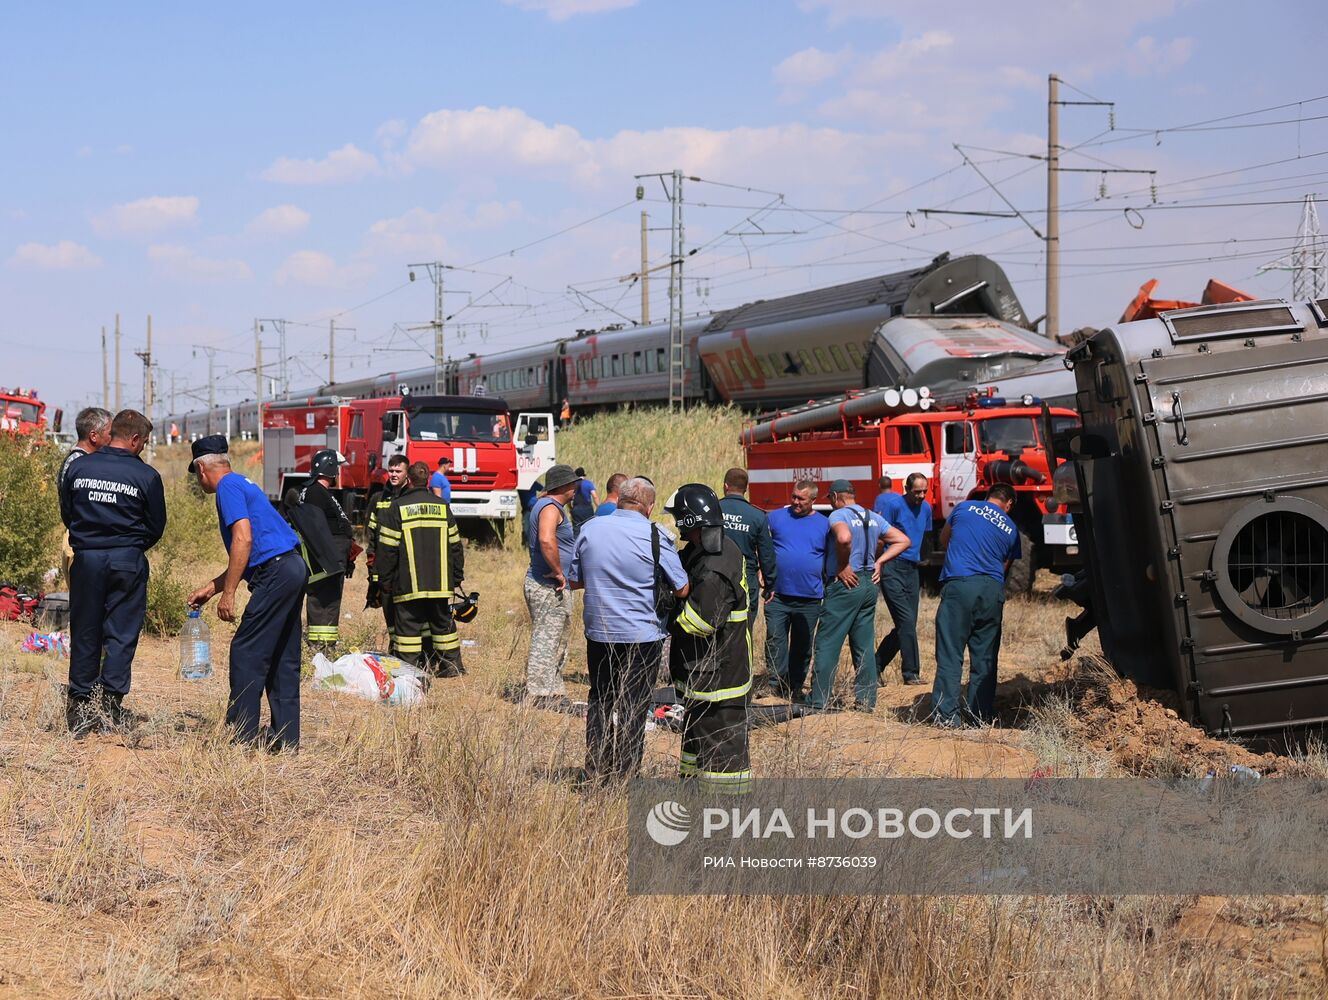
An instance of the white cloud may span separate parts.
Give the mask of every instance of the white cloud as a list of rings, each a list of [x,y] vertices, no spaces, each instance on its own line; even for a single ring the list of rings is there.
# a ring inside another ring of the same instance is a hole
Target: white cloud
[[[914,146],[913,137],[887,132],[861,133],[796,124],[718,130],[696,127],[676,127],[645,131],[625,130],[603,139],[590,139],[571,126],[541,122],[520,109],[479,107],[468,110],[440,110],[425,116],[414,129],[404,151],[394,163],[404,171],[423,168],[462,172],[486,171],[490,176],[539,175],[596,187],[610,183],[626,185],[633,173],[680,165],[689,172],[719,178],[751,175],[751,163],[766,164],[777,183],[822,182],[829,176],[864,170],[891,145]]]
[[[364,253],[370,257],[447,259],[455,255],[455,249],[444,234],[462,232],[482,232],[498,228],[525,217],[524,207],[517,200],[484,202],[472,206],[459,204],[445,206],[437,211],[416,207],[396,216],[380,220],[372,224],[366,234]]]
[[[280,157],[261,173],[262,179],[279,183],[298,184],[332,184],[358,180],[381,172],[377,157],[349,143],[339,149],[332,151],[321,160]]]
[[[92,222],[94,229],[102,236],[144,236],[195,223],[200,202],[196,196],[153,196],[113,206],[110,210],[94,218]]]
[[[404,155],[405,165],[443,167],[477,160],[506,161],[516,166],[563,167],[586,161],[590,147],[575,129],[566,125],[548,125],[533,118],[518,108],[480,106],[469,110],[439,110],[425,116],[412,131]]]
[[[186,246],[166,244],[154,244],[147,249],[147,256],[164,275],[177,280],[214,283],[247,280],[252,277],[252,271],[244,261],[235,259],[215,259],[202,256]]]
[[[267,209],[254,218],[246,227],[245,231],[251,235],[268,236],[282,236],[295,234],[305,229],[311,219],[309,213],[292,204],[283,204]]]
[[[896,11],[882,0],[800,0],[798,5],[806,14],[824,10],[831,25],[839,25],[846,21],[856,19],[877,19],[895,16]]]
[[[918,71],[920,63],[935,59],[940,51],[950,49],[954,44],[954,37],[946,31],[931,30],[907,39],[892,47],[879,52],[868,61],[861,74],[863,79],[874,82],[893,80]]]
[[[93,253],[85,246],[69,240],[63,240],[53,244],[27,243],[18,247],[10,259],[12,265],[26,266],[49,270],[78,270],[95,268],[102,265],[102,259]]]
[[[1152,35],[1145,35],[1136,40],[1125,55],[1125,68],[1133,76],[1160,75],[1176,70],[1187,62],[1192,54],[1196,43],[1192,37],[1178,37],[1167,42],[1160,42]]]
[[[409,127],[407,123],[400,119],[391,119],[380,125],[375,133],[375,139],[382,148],[389,149],[394,148],[398,141],[408,133]]]
[[[502,0],[505,4],[529,11],[544,12],[551,21],[562,21],[579,15],[594,14],[628,8],[636,5],[640,0]]]
[[[366,279],[373,271],[373,267],[363,260],[340,266],[333,257],[320,251],[302,250],[289,255],[278,269],[274,278],[279,285],[303,285],[317,287],[333,287],[353,284]]]
[[[785,58],[775,67],[773,74],[776,81],[787,86],[806,86],[820,83],[838,74],[843,68],[851,56],[851,50],[845,49],[834,53],[824,51],[814,46],[799,51]]]

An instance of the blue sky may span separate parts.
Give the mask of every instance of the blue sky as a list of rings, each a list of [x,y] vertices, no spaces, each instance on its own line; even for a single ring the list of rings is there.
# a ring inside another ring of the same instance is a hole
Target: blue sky
[[[1255,273],[1290,247],[1305,192],[1324,192],[1328,161],[1328,108],[1328,86],[1313,34],[1293,30],[1319,18],[1311,4],[1284,3],[1253,20],[1239,4],[1126,0],[1115,5],[953,2],[944,6],[848,0],[695,3],[652,0],[480,0],[441,4],[135,4],[7,5],[0,13],[6,152],[0,174],[0,332],[5,382],[36,385],[46,397],[76,406],[100,395],[99,328],[122,314],[124,400],[137,403],[145,315],[153,314],[160,391],[205,393],[206,362],[191,345],[216,346],[219,367],[252,367],[252,317],[286,317],[292,385],[309,386],[325,376],[328,318],[347,328],[338,338],[338,376],[427,364],[422,334],[397,330],[429,319],[433,302],[427,282],[406,283],[406,264],[436,258],[475,269],[448,274],[451,353],[501,350],[621,319],[591,299],[636,318],[640,297],[618,278],[637,268],[640,236],[633,173],[680,168],[709,182],[688,187],[689,312],[905,268],[941,251],[989,253],[1009,271],[1030,315],[1040,315],[1043,292],[1041,244],[1019,220],[920,215],[929,206],[985,212],[1005,207],[952,147],[957,142],[1039,228],[1046,181],[1038,162],[994,153],[1044,150],[1048,72],[1116,105],[1114,133],[1102,108],[1065,108],[1063,142],[1094,141],[1073,164],[1156,169],[1160,202],[1237,204],[1235,208],[1149,208],[1146,178],[1097,175],[1065,175],[1063,326],[1109,323],[1147,277],[1160,277],[1162,295],[1195,298],[1210,275],[1265,295],[1290,291],[1285,272]],[[1294,106],[1219,123],[1222,131],[1145,132],[1286,104]],[[219,379],[220,398],[252,396],[253,374]],[[604,217],[519,252],[505,252],[604,213]],[[648,187],[653,225],[667,225],[667,208]],[[651,291],[655,318],[666,308],[662,275]],[[667,252],[667,232],[651,233],[652,259]],[[277,357],[276,336],[264,335],[267,361]]]

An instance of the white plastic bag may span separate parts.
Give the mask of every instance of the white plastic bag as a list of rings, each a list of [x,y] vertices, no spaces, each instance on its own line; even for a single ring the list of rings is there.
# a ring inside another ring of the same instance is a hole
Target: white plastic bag
[[[386,671],[373,654],[357,653],[346,654],[333,663],[320,652],[313,660],[315,669],[314,682],[316,688],[345,692],[367,700],[385,701],[390,699],[397,681]],[[384,658],[400,664],[395,658]]]

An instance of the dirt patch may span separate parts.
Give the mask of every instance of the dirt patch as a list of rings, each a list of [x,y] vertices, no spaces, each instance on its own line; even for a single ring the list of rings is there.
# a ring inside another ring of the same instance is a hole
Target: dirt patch
[[[1107,756],[1115,766],[1128,773],[1141,776],[1202,775],[1209,770],[1219,771],[1237,764],[1253,768],[1264,774],[1301,774],[1303,767],[1291,758],[1270,753],[1256,753],[1235,742],[1211,737],[1178,716],[1173,693],[1146,688],[1142,690],[1131,680],[1116,676],[1105,660],[1095,657],[1081,657],[1070,667],[1049,670],[1041,684],[1010,685],[1003,692],[1007,712],[1013,709],[1009,701],[1018,695],[1030,700],[1035,691],[1043,698],[1061,696],[1067,699],[1075,710],[1068,721],[1069,735],[1086,749]]]

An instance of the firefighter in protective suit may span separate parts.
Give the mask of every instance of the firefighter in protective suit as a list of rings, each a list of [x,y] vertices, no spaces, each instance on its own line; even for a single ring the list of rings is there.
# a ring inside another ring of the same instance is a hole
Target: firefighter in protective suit
[[[392,600],[395,611],[394,652],[404,660],[442,676],[456,676],[463,673],[459,637],[449,603],[464,576],[464,552],[457,527],[450,517],[450,508],[428,489],[429,468],[424,462],[416,462],[407,469],[407,487],[379,516],[375,565],[383,601]],[[425,655],[424,648],[427,634],[432,653]]]
[[[324,448],[313,455],[311,461],[311,478],[300,491],[298,499],[300,508],[319,511],[324,518],[334,547],[334,558],[315,571],[312,567],[307,587],[306,620],[306,641],[313,646],[329,649],[339,641],[339,619],[345,578],[352,572],[352,527],[343,509],[330,490],[338,482],[340,467],[344,460],[337,451]]]
[[[680,554],[691,588],[670,626],[670,674],[685,712],[679,776],[696,780],[707,790],[736,794],[751,790],[747,711],[752,683],[750,637],[747,626],[749,609],[744,558],[735,543],[725,536],[722,510],[714,490],[700,483],[681,486],[666,505],[687,545]]]
[[[391,599],[383,599],[379,579],[379,569],[376,563],[379,543],[380,517],[407,486],[407,470],[409,463],[404,454],[395,454],[387,462],[387,482],[370,507],[366,530],[366,560],[369,571],[369,585],[366,600],[366,607],[381,607],[389,639],[394,638],[395,606]]]

